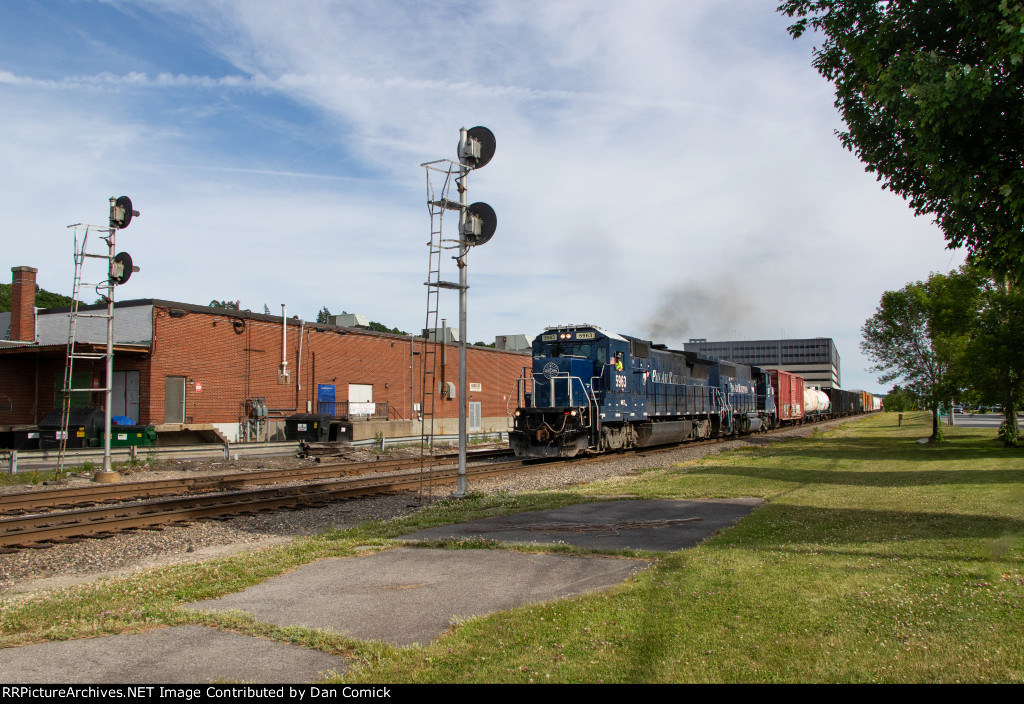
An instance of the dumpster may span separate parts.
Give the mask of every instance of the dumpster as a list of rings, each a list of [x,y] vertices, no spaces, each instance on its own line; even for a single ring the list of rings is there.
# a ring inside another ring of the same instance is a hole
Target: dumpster
[[[100,437],[104,423],[104,409],[99,407],[81,407],[69,409],[66,448],[76,448],[95,447],[100,445]],[[39,424],[39,446],[43,449],[55,449],[59,447],[62,436],[62,413],[61,409],[56,409],[48,414]]]
[[[285,422],[285,432],[286,440],[291,441],[304,440],[310,442],[322,442],[328,439],[331,418],[329,414],[300,414],[291,415]]]
[[[157,436],[154,426],[124,425],[112,426],[111,433],[111,447],[138,446],[152,446],[156,444]],[[101,428],[99,445],[103,445],[105,434]]]
[[[39,449],[39,429],[35,426],[15,426],[4,430],[0,430],[0,448],[16,450],[30,450]]]

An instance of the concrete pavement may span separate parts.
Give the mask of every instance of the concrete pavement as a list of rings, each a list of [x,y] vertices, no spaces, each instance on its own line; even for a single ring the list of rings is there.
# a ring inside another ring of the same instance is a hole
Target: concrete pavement
[[[360,640],[380,640],[399,645],[426,644],[463,619],[528,604],[609,588],[648,566],[650,562],[611,555],[574,556],[491,549],[447,549],[403,547],[363,556],[322,560],[223,598],[185,605],[187,609],[217,611],[242,610],[269,624],[330,629]],[[205,627],[183,626],[130,634],[0,649],[0,683],[99,683],[312,682],[346,667],[344,659],[299,647]],[[764,502],[758,499],[695,501],[608,501],[506,516],[417,532],[403,537],[409,540],[481,537],[493,540],[542,545],[564,543],[592,549],[670,551],[692,546],[737,521]]]

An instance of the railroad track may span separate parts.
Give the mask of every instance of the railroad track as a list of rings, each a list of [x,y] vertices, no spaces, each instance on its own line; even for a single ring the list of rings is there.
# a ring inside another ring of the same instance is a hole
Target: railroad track
[[[195,520],[253,513],[264,511],[320,506],[335,501],[418,489],[427,481],[418,469],[380,477],[356,476],[283,487],[273,487],[233,492],[161,499],[146,502],[105,507],[97,507],[11,517],[0,519],[0,551],[12,552],[18,549],[49,547],[56,544],[91,538],[102,538],[119,532],[187,524]],[[540,469],[546,465],[525,465],[520,461],[514,461],[467,468],[467,474],[477,479],[533,468]],[[430,473],[429,482],[436,484],[454,483],[457,479],[458,468],[438,468]]]
[[[136,530],[157,530],[163,527],[187,524],[197,520],[326,505],[333,501],[422,489],[426,485],[455,483],[458,475],[458,468],[437,466],[428,474],[419,471],[420,458],[380,462],[324,464],[296,470],[269,470],[199,478],[62,489],[0,496],[0,511],[7,510],[18,502],[43,501],[42,506],[52,507],[57,496],[61,502],[75,500],[76,493],[86,489],[88,503],[95,503],[104,490],[128,492],[135,499],[145,496],[144,491],[161,494],[192,492],[188,496],[106,506],[100,506],[0,518],[0,552],[13,552],[20,549],[49,547],[59,543],[106,537],[117,532]],[[518,471],[539,470],[564,464],[608,460],[608,454],[566,460],[514,461],[467,467],[467,475],[477,479]],[[639,456],[676,450],[678,445],[639,449]],[[243,490],[245,486],[301,481],[303,484]],[[715,444],[739,439],[708,439],[685,445],[692,446]],[[386,476],[373,476],[384,472],[397,472]],[[179,486],[161,487],[166,481]],[[485,453],[478,453],[473,459],[480,459]],[[216,492],[196,495],[198,491]]]
[[[15,515],[42,509],[63,509],[97,504],[189,493],[208,493],[222,491],[232,491],[247,487],[298,481],[310,481],[356,475],[397,471],[420,467],[419,457],[376,461],[325,463],[307,467],[275,470],[263,470],[184,478],[58,488],[29,492],[23,492],[0,495],[0,516]],[[509,449],[475,451],[468,454],[468,462],[512,455]],[[435,455],[435,463],[443,463],[452,461],[458,455]]]

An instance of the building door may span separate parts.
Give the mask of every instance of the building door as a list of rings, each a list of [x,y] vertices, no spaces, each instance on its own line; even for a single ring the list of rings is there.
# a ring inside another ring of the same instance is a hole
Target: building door
[[[164,423],[184,423],[185,413],[185,384],[186,378],[183,376],[165,376],[165,400]]]
[[[333,416],[335,414],[336,388],[334,384],[318,384],[318,407],[317,412],[323,414],[328,414]]]
[[[373,403],[373,386],[370,384],[349,384],[349,401],[357,403]]]
[[[131,418],[138,424],[139,420],[140,376],[140,371],[113,371],[112,395],[111,400],[112,416],[125,416]]]
[[[375,411],[375,406],[373,402],[373,386],[369,384],[348,384],[348,415],[367,415],[372,416]]]
[[[469,431],[478,431],[482,430],[481,411],[481,402],[469,402],[468,406],[467,423]]]

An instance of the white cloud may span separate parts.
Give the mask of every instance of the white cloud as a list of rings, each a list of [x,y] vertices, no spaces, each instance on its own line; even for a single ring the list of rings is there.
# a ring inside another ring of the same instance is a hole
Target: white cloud
[[[70,282],[70,251],[63,225],[88,217],[105,218],[105,198],[129,192],[144,215],[122,238],[144,270],[119,293],[203,302],[234,297],[256,310],[282,303],[308,317],[327,304],[415,331],[422,325],[428,227],[421,162],[454,155],[458,127],[484,123],[494,131],[499,146],[493,162],[470,177],[470,199],[491,202],[500,222],[494,240],[470,254],[470,337],[475,340],[581,319],[632,334],[715,337],[833,336],[840,348],[845,379],[864,366],[855,344],[882,291],[922,277],[950,261],[939,231],[881,188],[831,134],[839,126],[830,87],[810,69],[810,41],[792,42],[771,7],[759,2],[522,2],[448,3],[229,2],[225,0],[112,3],[129,14],[150,10],[224,61],[229,70],[211,76],[143,62],[85,75],[70,58],[63,76],[34,76],[30,66],[0,68],[0,124],[11,145],[0,156],[1,180],[15,231],[39,233],[36,239],[8,238],[10,265],[36,264],[46,288],[67,289],[47,272],[60,269]],[[230,142],[240,119],[264,132],[266,142],[238,146]],[[866,374],[853,385],[875,388]],[[455,319],[455,299],[441,299]]]

